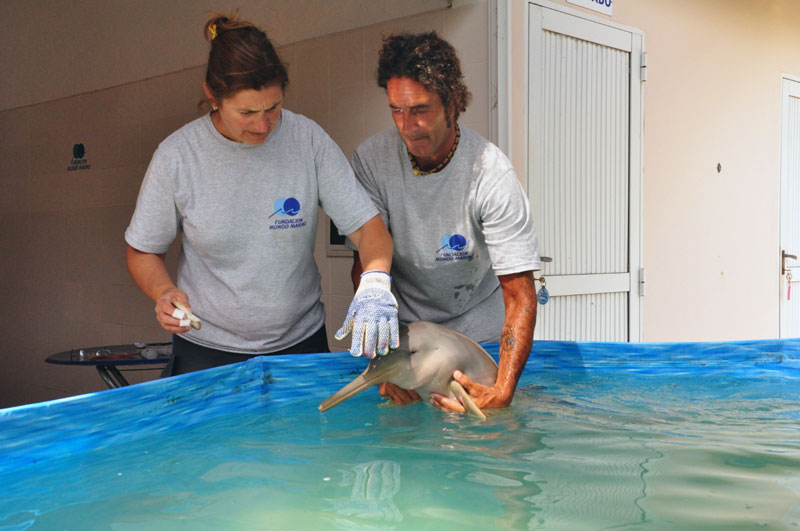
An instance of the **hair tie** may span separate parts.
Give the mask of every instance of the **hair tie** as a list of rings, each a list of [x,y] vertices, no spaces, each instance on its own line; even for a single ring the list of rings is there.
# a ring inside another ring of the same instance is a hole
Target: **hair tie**
[[[213,25],[209,26],[209,30],[211,37],[210,41],[211,39],[212,41],[217,37],[217,33],[216,24],[211,24]]]

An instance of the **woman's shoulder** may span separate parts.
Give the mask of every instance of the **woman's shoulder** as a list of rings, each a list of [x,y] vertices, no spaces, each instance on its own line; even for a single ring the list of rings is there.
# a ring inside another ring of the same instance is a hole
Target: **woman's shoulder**
[[[325,133],[322,127],[314,120],[306,116],[284,108],[281,112],[282,125],[286,125],[289,130],[301,133],[313,133],[311,134]]]
[[[328,133],[314,120],[306,116],[287,109],[282,109],[280,131],[279,135],[283,138],[282,142],[289,142],[295,145],[304,145],[321,146],[333,141]]]
[[[208,113],[203,115],[185,124],[166,137],[159,145],[159,149],[170,150],[170,151],[183,149],[188,146],[196,146],[204,136],[207,136],[213,126]]]

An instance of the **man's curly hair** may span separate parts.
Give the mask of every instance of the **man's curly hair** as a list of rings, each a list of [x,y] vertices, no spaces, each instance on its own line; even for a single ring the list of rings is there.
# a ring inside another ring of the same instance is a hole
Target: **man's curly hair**
[[[379,57],[377,80],[378,86],[385,89],[389,80],[393,77],[407,77],[422,84],[426,90],[437,93],[445,107],[448,125],[451,125],[449,111],[451,105],[454,113],[453,119],[457,121],[460,113],[466,110],[472,96],[464,83],[459,61],[455,49],[434,31],[420,34],[398,34],[384,38]]]

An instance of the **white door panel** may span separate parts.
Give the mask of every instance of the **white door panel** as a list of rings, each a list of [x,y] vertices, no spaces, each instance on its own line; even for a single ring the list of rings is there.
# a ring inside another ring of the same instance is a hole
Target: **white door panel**
[[[626,300],[628,295],[625,291],[617,293],[589,294],[553,297],[547,305],[538,307],[541,315],[546,311],[546,319],[537,319],[536,331],[538,338],[556,338],[566,341],[618,341],[627,335],[627,309]],[[563,323],[571,323],[570,327],[563,327]]]
[[[632,37],[631,33],[619,30],[596,22],[583,19],[576,16],[565,15],[560,12],[549,9],[543,9],[541,14],[542,28],[550,32],[571,36],[581,40],[598,44],[604,47],[613,48],[627,52],[632,52]]]
[[[640,267],[641,83],[639,77],[642,35],[566,12],[559,7],[534,3],[529,4],[529,118],[528,191],[534,213],[542,254],[553,259],[542,270],[552,300],[539,308],[535,337],[542,339],[624,341],[640,339],[638,272]]]
[[[631,275],[627,273],[612,273],[606,274],[566,275],[550,275],[545,277],[547,289],[552,297],[577,295],[584,294],[594,294],[622,292],[626,293],[632,290],[631,281]]]
[[[800,257],[800,80],[785,77],[782,82],[781,207],[780,252]],[[780,337],[800,337],[800,261],[787,257],[781,261],[784,268],[780,284],[782,289],[779,295],[780,323]],[[788,279],[787,272],[791,274],[791,282]],[[789,298],[789,288],[791,283],[791,296]]]

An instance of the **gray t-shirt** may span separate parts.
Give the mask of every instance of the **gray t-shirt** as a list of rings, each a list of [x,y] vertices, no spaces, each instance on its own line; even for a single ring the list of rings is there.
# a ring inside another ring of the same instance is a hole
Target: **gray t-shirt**
[[[414,175],[405,145],[396,129],[390,128],[365,140],[353,154],[353,165],[357,177],[374,201],[394,239],[394,251],[392,267],[393,287],[399,304],[399,319],[404,322],[423,320],[440,323],[460,331],[479,342],[498,341],[501,332],[505,308],[497,276],[541,268],[537,238],[527,199],[508,159],[497,147],[466,127],[460,126],[461,138],[453,158],[442,171],[424,176]]]
[[[159,254],[166,252],[180,230],[183,236],[177,284],[187,294],[194,313],[204,321],[201,329],[182,336],[191,342],[230,352],[257,354],[274,352],[291,346],[309,337],[324,324],[320,277],[313,255],[317,228],[318,205],[322,207],[343,234],[353,233],[378,212],[356,180],[345,156],[320,126],[309,119],[284,109],[278,126],[263,144],[255,146],[228,140],[215,129],[209,114],[193,121],[166,138],[155,153],[143,181],[135,211],[125,235],[126,242],[140,251]]]

